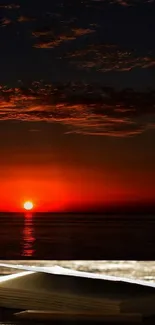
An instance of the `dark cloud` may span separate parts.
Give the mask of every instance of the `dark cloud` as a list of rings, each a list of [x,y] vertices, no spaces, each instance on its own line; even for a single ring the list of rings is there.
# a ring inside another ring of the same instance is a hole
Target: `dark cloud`
[[[9,18],[5,18],[5,17],[0,20],[0,25],[1,27],[5,27],[13,23],[12,22]]]
[[[144,55],[140,54],[135,50],[130,51],[130,50],[121,49],[117,46],[113,45],[102,45],[94,44],[90,45],[84,49],[80,49],[66,55],[66,57],[70,59],[71,63],[75,65],[77,68],[91,70],[89,69],[94,69],[98,71],[104,72],[111,71],[129,71],[135,68],[147,68],[155,66],[155,57],[152,53],[148,52]]]
[[[84,5],[88,8],[89,7],[100,7],[105,4],[113,5],[116,4],[125,7],[137,6],[147,4],[151,4],[155,2],[155,0],[83,0],[82,3]],[[73,5],[73,3],[71,4],[71,0],[70,2],[70,6],[71,5]],[[76,1],[77,5],[78,5],[78,0],[77,3]]]
[[[112,4],[116,3],[123,6],[133,6],[145,4],[150,4],[154,2],[154,0],[110,0],[112,1],[108,1]],[[99,1],[105,1],[103,0],[96,0]]]
[[[0,9],[5,9],[9,10],[18,9],[20,8],[20,5],[14,4],[10,4],[4,5],[6,4],[2,4],[1,6],[0,4]]]
[[[137,92],[131,89],[125,89],[121,91],[116,91],[112,88],[98,86],[79,83],[60,84],[46,85],[39,82],[34,82],[30,88],[15,88],[1,87],[0,92],[0,120],[17,120],[40,121],[57,122],[65,124],[68,128],[68,132],[75,133],[97,135],[101,135],[116,136],[120,137],[125,136],[131,136],[142,133],[147,130],[155,128],[155,91],[149,90],[146,92]]]
[[[21,15],[21,17],[20,15],[17,19],[18,22],[22,23],[23,22],[27,22],[34,21],[37,19],[30,17]]]

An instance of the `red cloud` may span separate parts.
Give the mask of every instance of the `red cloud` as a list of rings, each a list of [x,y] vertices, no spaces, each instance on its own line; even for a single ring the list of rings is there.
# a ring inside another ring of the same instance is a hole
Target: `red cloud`
[[[68,128],[68,132],[85,134],[98,135],[115,136],[119,137],[126,136],[132,136],[140,134],[146,130],[154,128],[155,124],[155,91],[149,91],[145,93],[136,92],[132,89],[128,89],[118,92],[111,88],[82,84],[78,84],[60,85],[56,84],[50,85],[44,85],[39,82],[34,82],[29,89],[22,89],[18,88],[14,89],[5,87],[1,87],[0,94],[0,120],[20,120],[57,122],[65,124]],[[91,86],[91,95],[90,93]]]
[[[39,48],[53,48],[58,46],[62,43],[67,41],[71,41],[77,39],[77,38],[94,32],[94,30],[93,29],[85,28],[87,29],[81,28],[75,28],[65,29],[65,27],[61,34],[56,34],[54,30],[48,29],[50,30],[46,30],[34,31],[32,34],[33,36],[39,39],[39,40],[34,46],[34,47]]]
[[[70,59],[70,62],[79,68],[88,70],[93,68],[100,72],[117,71],[129,71],[135,68],[148,68],[155,65],[155,56],[149,54],[148,52],[147,55],[141,56],[136,53],[138,52],[119,48],[117,46],[104,44],[104,45],[97,44],[90,45],[82,50],[78,50],[67,54],[66,57]]]

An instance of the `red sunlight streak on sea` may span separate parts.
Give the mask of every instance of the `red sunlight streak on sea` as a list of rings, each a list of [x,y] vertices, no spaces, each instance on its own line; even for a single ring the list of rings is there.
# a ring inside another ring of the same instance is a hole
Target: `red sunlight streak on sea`
[[[26,213],[24,217],[24,226],[22,240],[23,243],[22,248],[22,254],[20,255],[27,257],[31,257],[33,256],[35,252],[34,245],[36,239],[35,237],[33,223],[33,214],[31,213]]]

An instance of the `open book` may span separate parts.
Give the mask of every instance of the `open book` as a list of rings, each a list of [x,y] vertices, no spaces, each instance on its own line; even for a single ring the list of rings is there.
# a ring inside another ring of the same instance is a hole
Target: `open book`
[[[26,318],[42,318],[46,319],[53,318],[74,318],[87,319],[85,318],[106,320],[118,319],[139,321],[143,316],[155,315],[155,285],[146,282],[120,278],[104,276],[89,273],[70,270],[64,268],[58,267],[45,268],[39,267],[16,266],[8,264],[0,264],[1,266],[9,267],[21,270],[19,273],[1,277],[0,282],[0,307],[3,307],[18,310],[15,317]]]

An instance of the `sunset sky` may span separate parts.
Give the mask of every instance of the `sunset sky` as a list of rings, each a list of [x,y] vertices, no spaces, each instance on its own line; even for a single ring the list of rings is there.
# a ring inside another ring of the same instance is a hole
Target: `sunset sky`
[[[89,210],[127,204],[154,204],[155,198],[155,86],[155,44],[153,40],[155,29],[155,0],[82,0],[32,1],[20,0],[14,3],[0,0],[0,28],[1,52],[0,69],[0,211],[22,211],[25,200],[33,200],[36,211],[48,211]]]

